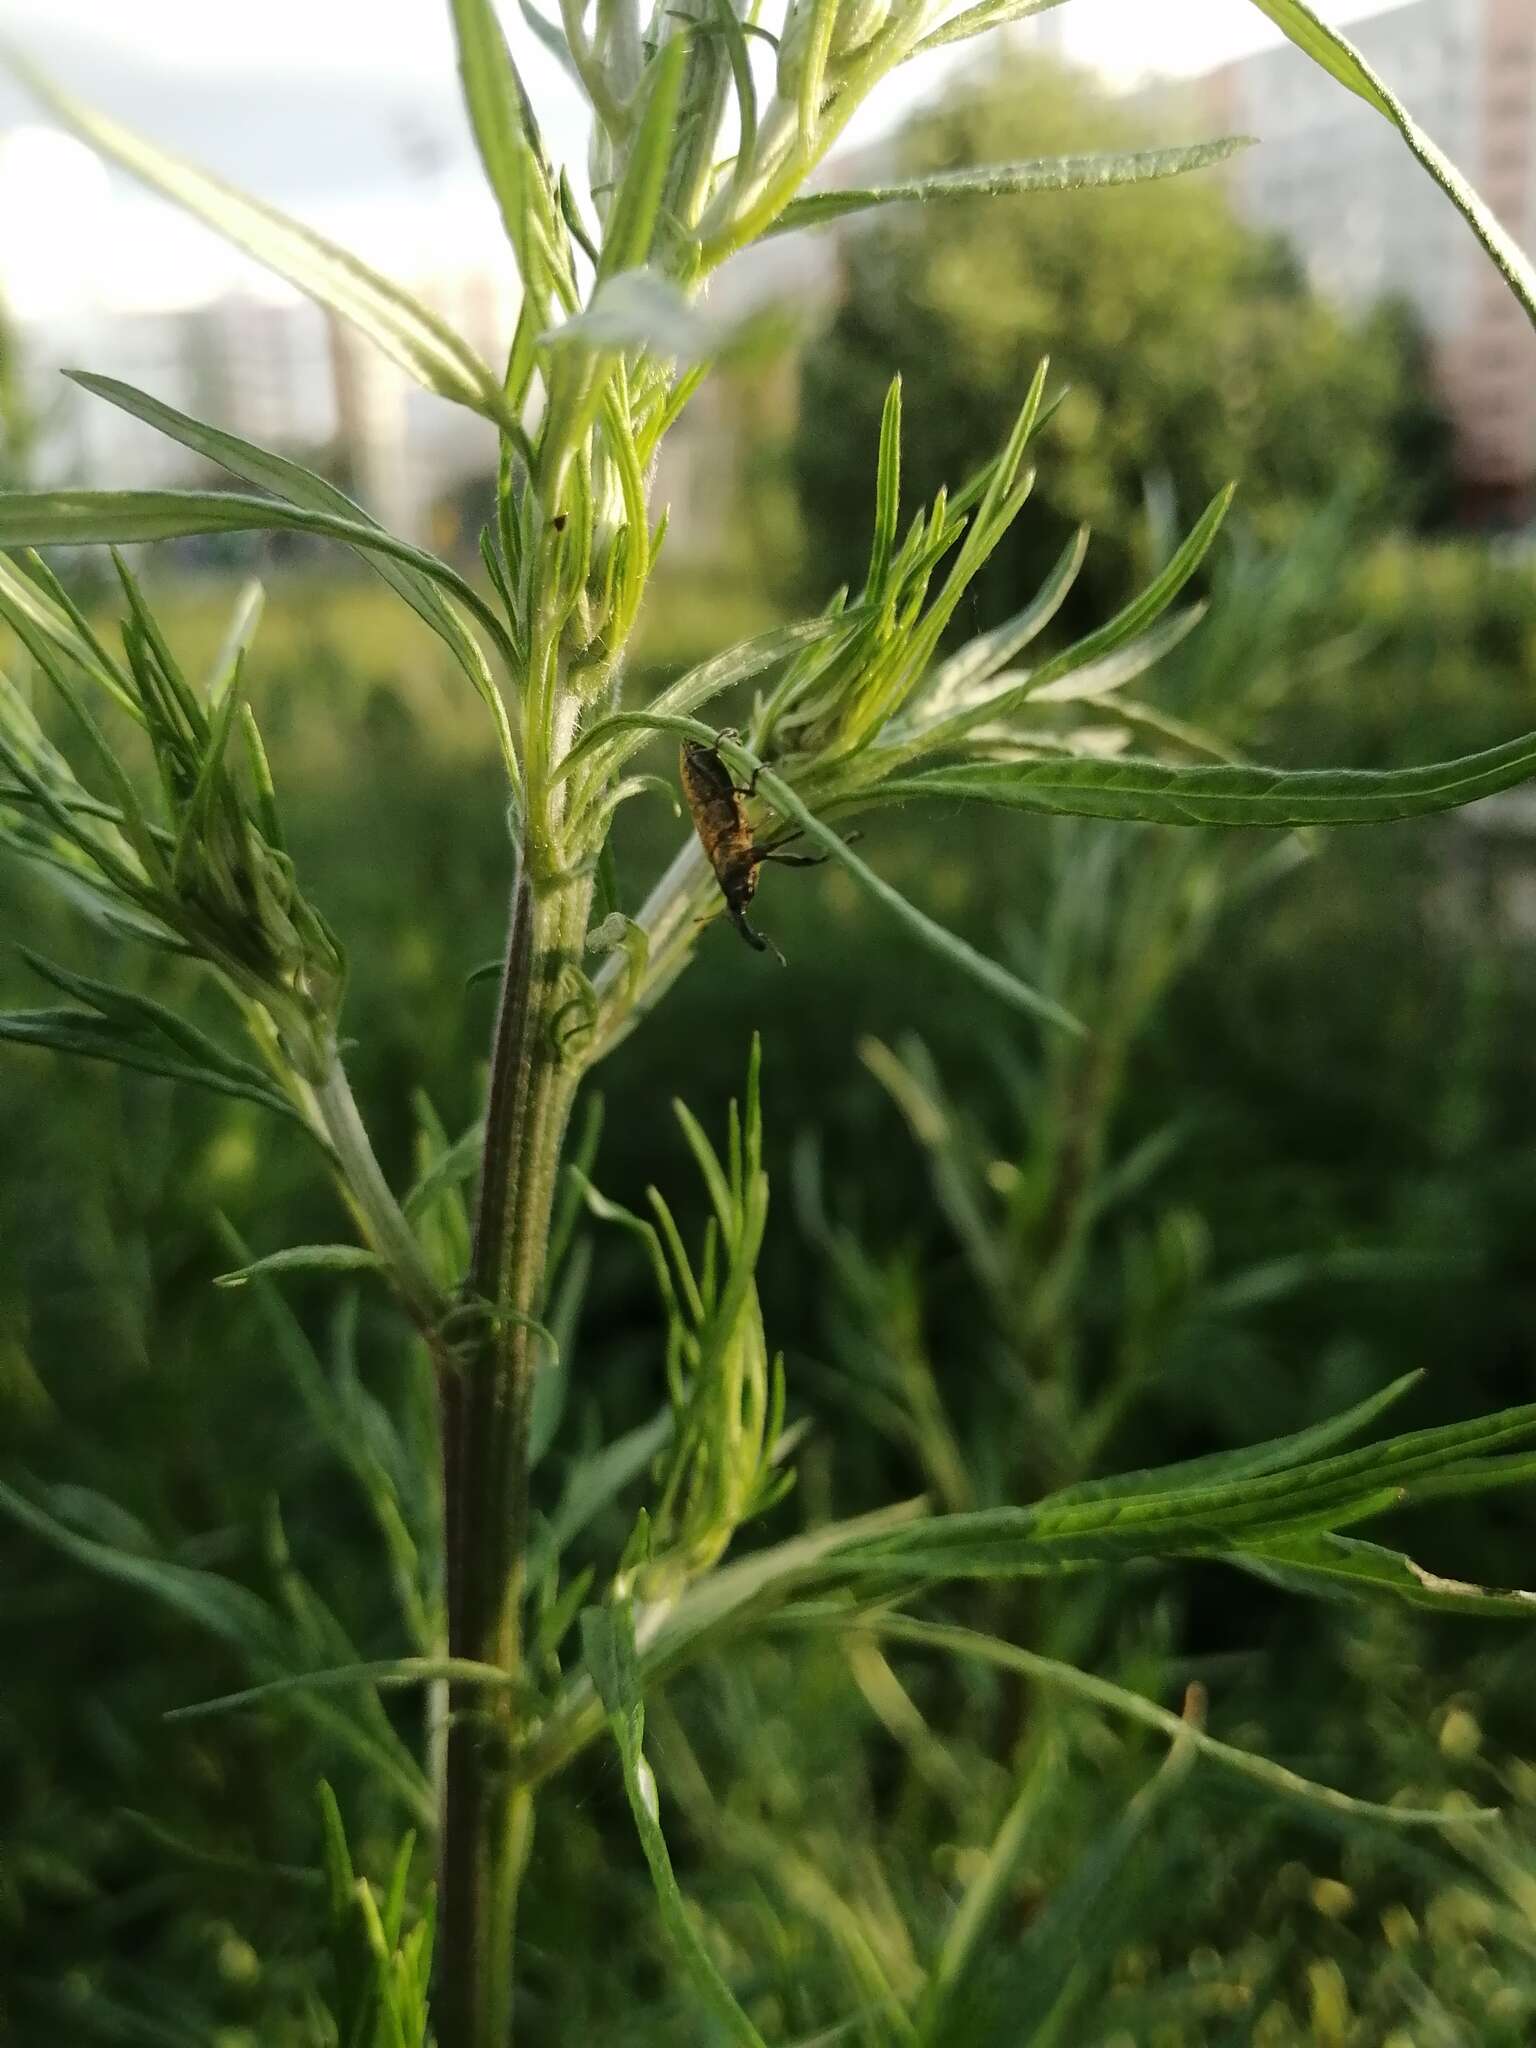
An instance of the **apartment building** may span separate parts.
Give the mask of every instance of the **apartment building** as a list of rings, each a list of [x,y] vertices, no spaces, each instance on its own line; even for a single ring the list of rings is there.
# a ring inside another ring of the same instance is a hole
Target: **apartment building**
[[[1524,523],[1536,512],[1536,337],[1500,276],[1476,245],[1448,200],[1412,161],[1394,129],[1288,45],[1235,62],[1199,81],[1195,92],[1205,118],[1223,130],[1255,134],[1261,145],[1235,160],[1230,175],[1234,200],[1245,218],[1288,239],[1317,288],[1345,305],[1362,306],[1389,294],[1409,301],[1423,323],[1458,431],[1458,460],[1468,518],[1494,524]],[[1415,0],[1350,26],[1351,38],[1455,163],[1468,175],[1522,246],[1536,246],[1536,4],[1531,0]]]

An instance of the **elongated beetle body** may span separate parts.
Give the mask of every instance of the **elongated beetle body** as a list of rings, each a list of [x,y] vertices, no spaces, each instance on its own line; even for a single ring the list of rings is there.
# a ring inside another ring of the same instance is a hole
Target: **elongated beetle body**
[[[746,910],[756,893],[761,865],[769,860],[790,866],[818,866],[822,857],[789,854],[756,844],[745,804],[753,789],[737,785],[717,746],[685,738],[680,749],[680,780],[698,838],[710,863],[730,917],[742,938],[757,951],[778,951],[747,921]]]

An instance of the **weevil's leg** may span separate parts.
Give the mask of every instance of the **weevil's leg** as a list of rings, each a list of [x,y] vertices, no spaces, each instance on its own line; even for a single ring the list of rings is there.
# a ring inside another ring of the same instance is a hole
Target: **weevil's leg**
[[[782,849],[792,844],[803,836],[803,831],[797,830],[763,845],[755,845],[750,849],[748,857],[750,865],[754,868],[769,860],[783,859]]]
[[[832,856],[825,854],[812,856],[786,853],[783,849],[803,837],[803,832],[798,830],[768,847],[754,847],[751,851],[751,861],[754,866],[770,861],[793,867],[813,867],[825,863]],[[861,832],[855,831],[845,836],[843,843],[849,846],[862,837]]]

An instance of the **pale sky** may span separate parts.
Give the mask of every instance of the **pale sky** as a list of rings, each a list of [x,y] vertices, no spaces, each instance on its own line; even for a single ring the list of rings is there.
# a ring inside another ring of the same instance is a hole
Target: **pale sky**
[[[145,132],[352,243],[364,257],[405,274],[427,257],[447,266],[496,241],[495,222],[479,185],[457,101],[445,0],[111,0],[0,0],[0,31],[60,81]],[[83,304],[124,309],[192,303],[231,288],[260,289],[255,272],[196,225],[106,179],[94,159],[43,126],[45,118],[0,81],[0,286],[22,316],[57,317]],[[1278,32],[1249,0],[1071,0],[1047,20],[1061,25],[1067,53],[1124,81],[1152,71],[1191,72],[1277,40]],[[567,82],[507,4],[508,27],[556,157],[584,158],[580,109]],[[931,58],[890,80],[858,118],[849,140],[868,139],[934,90],[946,67]],[[1342,25],[1392,0],[1321,0],[1324,13]]]
[[[301,72],[332,69],[353,75],[417,77],[450,61],[443,0],[261,0],[259,5],[211,4],[205,0],[19,0],[5,0],[0,12],[7,33],[23,43],[34,28],[84,35],[137,52],[152,51],[165,70],[197,73],[211,69],[288,68]],[[1069,47],[1088,60],[1109,62],[1122,69],[1190,70],[1275,39],[1275,30],[1244,0],[1074,0],[1063,12]],[[1341,23],[1392,3],[1387,0],[1324,0],[1323,14]],[[507,9],[515,36],[522,31],[514,9]]]

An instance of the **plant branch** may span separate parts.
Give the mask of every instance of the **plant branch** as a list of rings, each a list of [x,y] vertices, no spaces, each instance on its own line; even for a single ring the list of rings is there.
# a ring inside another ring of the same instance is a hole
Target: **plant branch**
[[[413,1319],[430,1336],[439,1331],[445,1306],[418,1241],[384,1177],[336,1048],[330,1047],[324,1072],[314,1091],[314,1102],[334,1157],[341,1186],[367,1244],[385,1260],[389,1274]]]

